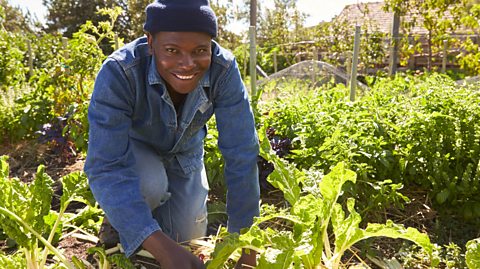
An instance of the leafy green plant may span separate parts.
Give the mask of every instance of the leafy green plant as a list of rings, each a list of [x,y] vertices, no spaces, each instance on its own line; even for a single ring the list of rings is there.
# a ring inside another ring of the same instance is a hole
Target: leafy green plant
[[[26,184],[15,178],[9,178],[9,167],[7,161],[7,157],[4,156],[0,158],[0,186],[2,190],[0,194],[0,225],[6,234],[17,242],[25,256],[27,268],[44,268],[49,254],[53,253],[60,263],[68,268],[75,268],[73,264],[52,244],[56,234],[62,232],[63,217],[68,206],[72,201],[78,201],[90,205],[94,205],[94,199],[88,188],[85,174],[75,172],[61,178],[63,189],[63,193],[60,199],[60,209],[58,213],[50,209],[52,198],[54,181],[45,173],[45,166],[39,166],[35,178],[31,184]]]
[[[466,261],[468,268],[472,269],[479,268],[480,268],[480,238],[478,238],[467,242],[466,249]]]
[[[124,268],[122,269],[135,269],[135,266],[128,259],[124,254],[120,254],[108,255],[104,249],[100,247],[93,247],[88,249],[88,253],[90,254],[94,254],[99,269]],[[82,269],[86,268],[85,266],[81,265],[80,264],[79,268]],[[116,267],[111,266],[116,264]]]
[[[212,260],[208,263],[208,268],[221,268],[232,254],[240,248],[249,248],[260,253],[257,268],[289,268],[293,265],[297,268],[317,268],[321,266],[328,268],[340,268],[342,255],[356,243],[367,238],[383,236],[393,238],[400,238],[409,240],[421,246],[431,255],[433,247],[427,235],[413,228],[407,228],[389,221],[385,224],[368,224],[365,229],[360,228],[361,216],[355,211],[355,199],[349,198],[346,204],[348,215],[344,211],[343,206],[337,202],[342,193],[342,186],[348,181],[356,183],[356,174],[352,171],[347,169],[345,163],[340,163],[333,168],[330,173],[317,181],[317,192],[307,192],[301,196],[301,183],[304,174],[276,156],[263,132],[261,132],[261,156],[274,164],[275,170],[269,178],[270,182],[284,193],[285,198],[290,204],[289,208],[282,210],[275,209],[270,206],[264,206],[262,216],[257,219],[250,229],[241,234],[229,234],[222,238],[222,242],[216,245]],[[259,229],[267,222],[274,219],[283,220],[288,226],[284,229],[277,229],[269,227],[265,229]],[[331,238],[335,239],[332,246]]]
[[[418,77],[408,76],[398,76],[392,79],[379,79],[369,91],[364,93],[354,103],[348,102],[348,89],[342,86],[323,90],[303,91],[303,96],[286,96],[262,106],[262,123],[275,129],[278,135],[292,140],[293,150],[285,157],[301,169],[317,169],[325,173],[329,172],[330,167],[340,162],[349,163],[351,169],[357,173],[360,182],[348,191],[363,203],[358,205],[365,210],[393,205],[400,206],[409,199],[397,192],[404,186],[420,186],[429,192],[439,210],[463,215],[466,219],[473,219],[480,216],[480,201],[477,197],[479,176],[480,136],[480,110],[477,104],[480,99],[480,92],[473,87],[464,86],[460,87],[447,77],[433,74]],[[374,190],[379,188],[383,193]]]
[[[225,188],[224,177],[224,161],[222,156],[219,150],[217,145],[218,137],[218,132],[216,128],[216,122],[214,116],[207,124],[208,128],[208,132],[205,140],[204,147],[205,154],[204,159],[205,166],[209,185],[211,189],[218,189],[222,190]]]
[[[2,56],[0,59],[0,92],[5,91],[5,88],[9,86],[16,86],[20,82],[25,81],[25,68],[23,64],[24,56],[24,51],[26,51],[26,46],[24,42],[24,38],[19,34],[6,31],[3,27],[0,27],[0,53]]]

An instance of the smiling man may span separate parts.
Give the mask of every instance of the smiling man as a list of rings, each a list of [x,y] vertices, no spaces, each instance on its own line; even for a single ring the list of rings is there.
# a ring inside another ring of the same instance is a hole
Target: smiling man
[[[163,268],[205,268],[200,260],[176,243],[206,235],[207,213],[206,206],[208,186],[203,160],[203,141],[206,135],[206,122],[215,114],[219,134],[218,145],[225,159],[225,178],[228,191],[227,198],[228,228],[230,232],[239,232],[241,228],[248,227],[259,213],[259,192],[257,167],[258,141],[247,93],[233,55],[211,39],[217,35],[217,19],[206,0],[157,0],[147,7],[144,29],[147,36],[138,39],[116,51],[106,59],[96,79],[88,114],[90,126],[89,146],[85,168],[92,192],[112,225],[119,233],[121,242],[128,257],[142,246],[154,255]],[[255,264],[255,253],[243,254],[237,267]]]

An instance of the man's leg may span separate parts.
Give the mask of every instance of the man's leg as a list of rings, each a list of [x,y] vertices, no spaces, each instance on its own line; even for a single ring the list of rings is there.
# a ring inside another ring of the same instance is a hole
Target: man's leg
[[[154,211],[154,215],[159,222],[163,230],[174,240],[178,242],[183,242],[188,240],[205,236],[207,227],[207,209],[206,205],[208,192],[208,183],[204,166],[203,165],[189,174],[185,174],[175,158],[165,163],[167,174],[169,181],[169,186],[168,190],[171,194],[170,199],[163,205]]]
[[[168,191],[168,180],[164,165],[159,155],[151,148],[140,142],[130,139],[131,147],[136,160],[135,169],[140,179],[140,190],[146,202],[152,211],[162,205],[169,199],[170,195]],[[99,234],[100,243],[108,248],[116,246],[119,241],[119,237],[118,233],[111,225],[106,217],[105,217],[100,229]]]
[[[140,142],[135,141],[131,139],[131,144],[136,162],[135,169],[140,179],[140,190],[146,202],[152,211],[166,202],[170,198],[170,194],[168,191],[168,179],[164,165],[164,164],[160,156],[150,147]]]

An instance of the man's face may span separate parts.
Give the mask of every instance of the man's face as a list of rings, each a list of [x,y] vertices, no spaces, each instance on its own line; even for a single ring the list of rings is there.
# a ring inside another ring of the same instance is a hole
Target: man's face
[[[209,67],[211,62],[211,36],[205,33],[197,32],[158,32],[153,36],[147,33],[148,43],[155,57],[157,70],[160,75],[164,80],[170,93],[188,94],[194,90]]]

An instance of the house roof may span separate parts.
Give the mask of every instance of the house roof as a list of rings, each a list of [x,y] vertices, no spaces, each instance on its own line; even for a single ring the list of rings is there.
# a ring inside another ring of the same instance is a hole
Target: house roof
[[[334,20],[346,21],[353,26],[356,25],[367,25],[370,30],[377,30],[386,33],[390,33],[392,28],[393,20],[393,12],[387,12],[383,9],[384,3],[383,1],[363,3],[347,5],[338,16],[335,17]],[[410,34],[421,35],[429,33],[422,25],[422,18],[417,16],[417,21],[411,30]],[[413,13],[408,13],[400,18],[403,21],[412,21],[414,17]],[[444,16],[451,17],[451,15],[447,12]],[[402,29],[400,29],[401,33]]]

